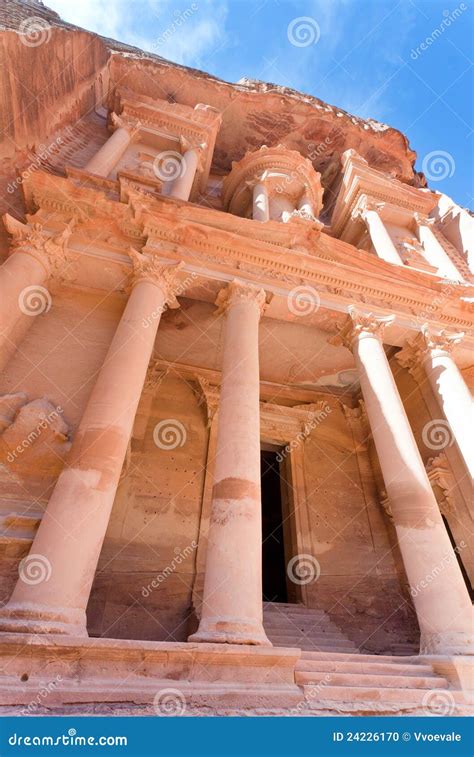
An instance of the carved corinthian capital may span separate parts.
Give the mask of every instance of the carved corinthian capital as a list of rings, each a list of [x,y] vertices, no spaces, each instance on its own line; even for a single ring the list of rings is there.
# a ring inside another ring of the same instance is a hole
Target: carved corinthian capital
[[[455,345],[459,344],[464,337],[464,332],[454,332],[444,329],[437,332],[432,329],[428,324],[424,324],[421,329],[423,342],[426,350],[432,350],[441,351],[447,353],[451,353]]]
[[[394,322],[395,315],[383,316],[377,316],[371,313],[363,313],[352,306],[348,310],[348,317],[337,335],[329,340],[329,343],[336,345],[343,345],[352,350],[355,339],[366,336],[375,336],[382,341],[385,327]]]
[[[361,219],[365,222],[367,217],[367,212],[372,211],[380,213],[383,209],[385,207],[385,203],[381,202],[377,202],[366,195],[362,195],[356,205],[351,214],[352,220],[356,220]]]
[[[142,126],[139,120],[135,119],[125,118],[116,114],[117,113],[113,112],[110,117],[110,119],[115,129],[121,128],[127,131],[129,135],[132,141],[139,133]]]
[[[3,217],[5,227],[12,238],[10,245],[12,253],[21,251],[34,257],[44,268],[48,276],[60,276],[67,263],[67,246],[77,219],[73,218],[58,235],[49,235],[44,229],[41,223],[24,224],[6,213]]]
[[[131,247],[128,252],[133,264],[133,275],[132,286],[141,281],[148,281],[161,288],[164,293],[166,303],[169,308],[175,309],[179,307],[179,303],[177,299],[177,295],[182,294],[184,290],[178,279],[177,275],[184,265],[183,261],[176,264],[164,264],[154,257],[150,257],[139,252]]]
[[[259,289],[243,281],[234,280],[228,285],[220,290],[215,302],[218,307],[216,314],[220,314],[224,313],[230,308],[237,304],[248,302],[255,304],[259,310],[260,316],[262,316],[265,309],[266,295],[264,289]]]

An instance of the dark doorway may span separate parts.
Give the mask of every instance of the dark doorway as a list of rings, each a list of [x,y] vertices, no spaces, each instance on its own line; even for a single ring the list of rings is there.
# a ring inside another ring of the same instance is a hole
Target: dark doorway
[[[280,472],[280,465],[277,458],[277,451],[261,450],[262,516],[262,558],[263,580],[263,600],[273,602],[288,602],[286,576],[286,568]]]
[[[471,600],[472,602],[474,599],[474,590],[466,570],[460,553],[460,549],[457,545],[453,535],[446,517],[443,514],[442,517],[444,523],[459,566]]]

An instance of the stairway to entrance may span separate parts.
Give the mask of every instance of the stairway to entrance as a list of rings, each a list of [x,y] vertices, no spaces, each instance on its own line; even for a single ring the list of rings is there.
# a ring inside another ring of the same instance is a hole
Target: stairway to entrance
[[[311,609],[299,604],[279,603],[264,603],[263,614],[263,623],[267,636],[274,646],[296,647],[308,651],[326,651],[359,653],[356,645],[346,637],[323,610]]]
[[[429,661],[421,662],[418,657],[406,658],[391,656],[303,651],[295,671],[295,682],[303,688],[306,707],[310,710],[340,712],[360,715],[369,714],[463,715],[472,714],[472,704],[462,691],[453,689],[446,678],[436,673]]]

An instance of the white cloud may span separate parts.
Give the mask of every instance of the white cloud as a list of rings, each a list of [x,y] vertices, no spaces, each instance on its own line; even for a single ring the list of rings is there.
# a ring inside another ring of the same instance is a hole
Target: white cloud
[[[196,67],[202,66],[225,41],[225,24],[228,12],[227,0],[218,1],[212,0],[183,0],[182,5],[177,7],[175,0],[109,0],[105,3],[100,3],[95,0],[82,0],[74,4],[69,0],[48,0],[48,5],[66,21],[102,35],[127,43],[169,59],[175,62]]]

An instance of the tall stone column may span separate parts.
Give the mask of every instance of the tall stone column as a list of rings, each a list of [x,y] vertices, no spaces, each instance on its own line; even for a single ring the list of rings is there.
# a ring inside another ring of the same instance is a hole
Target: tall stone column
[[[261,222],[265,222],[269,220],[269,201],[267,189],[263,182],[259,181],[253,185],[253,208],[252,215],[253,219]]]
[[[98,176],[107,177],[117,164],[139,130],[139,124],[130,124],[113,112],[111,118],[112,122],[116,128],[113,133],[97,152],[88,162],[83,169]]]
[[[22,317],[32,322],[35,316],[47,312],[51,304],[51,295],[44,285],[51,276],[61,273],[66,264],[66,254],[67,244],[72,232],[73,221],[59,235],[49,236],[44,232],[41,224],[35,223],[31,225],[23,224],[7,214],[2,217],[6,228],[12,236],[10,255],[0,268],[0,367],[4,366],[8,357],[15,348],[13,331]]]
[[[386,261],[395,265],[404,265],[403,261],[394,244],[389,233],[384,224],[379,214],[379,210],[383,209],[383,203],[374,204],[367,202],[363,205],[355,210],[353,218],[362,218],[366,225],[372,242],[378,257]]]
[[[260,427],[258,338],[259,322],[265,302],[265,292],[242,282],[235,281],[220,293],[217,302],[220,312],[225,314],[223,363],[211,514],[206,562],[201,621],[197,632],[190,637],[190,641],[264,645],[271,646],[263,630],[262,569],[261,561],[262,541],[260,468]]]
[[[430,218],[415,214],[415,220],[417,224],[418,238],[423,247],[429,263],[438,269],[440,274],[451,280],[458,281],[462,281],[463,277],[451,260],[434,233],[431,227],[435,224],[435,219]]]
[[[185,142],[186,148],[179,166],[179,175],[173,180],[169,196],[180,200],[187,201],[189,200],[195,177],[201,158],[202,152],[204,145],[192,147]]]
[[[383,328],[394,317],[382,318],[362,314],[352,309],[347,323],[341,334],[343,341],[353,352],[360,379],[362,393],[385,484],[391,507],[399,544],[421,632],[421,654],[465,654],[473,651],[472,634],[472,608],[468,593],[429,481],[383,348],[382,339]]]
[[[472,430],[474,425],[473,398],[452,356],[452,348],[461,341],[464,333],[453,333],[446,330],[436,333],[426,323],[421,333],[397,354],[397,358],[401,365],[408,368],[416,377],[418,365],[422,367],[443,415],[446,424],[433,422],[433,432],[446,440],[446,446],[455,443],[472,480],[474,477],[474,446],[472,438]]]
[[[0,612],[0,630],[39,633],[61,633],[86,636],[86,608],[126,453],[162,310],[166,302],[171,298],[177,267],[162,266],[151,259],[131,251],[135,271],[133,288],[77,430],[67,462],[58,479],[28,556],[20,566],[20,576],[10,600]]]

